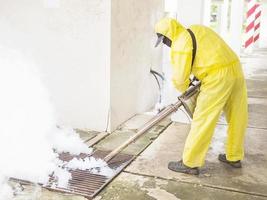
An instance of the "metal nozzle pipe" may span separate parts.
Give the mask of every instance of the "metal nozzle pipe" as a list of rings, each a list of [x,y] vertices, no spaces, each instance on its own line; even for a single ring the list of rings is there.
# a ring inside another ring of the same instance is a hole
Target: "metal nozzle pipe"
[[[108,162],[109,161],[124,149],[130,144],[140,137],[141,136],[159,122],[174,112],[181,106],[182,106],[182,102],[181,102],[180,98],[188,99],[189,98],[198,91],[200,84],[200,82],[195,85],[196,86],[191,87],[184,93],[179,97],[177,102],[168,106],[163,110],[155,116],[139,129],[137,133],[132,137],[130,138],[121,145],[108,154],[104,159],[104,161]]]

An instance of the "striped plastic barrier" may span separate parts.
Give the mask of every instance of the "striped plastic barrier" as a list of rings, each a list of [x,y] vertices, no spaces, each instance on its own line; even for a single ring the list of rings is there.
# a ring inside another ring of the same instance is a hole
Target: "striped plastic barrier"
[[[254,41],[254,34],[255,24],[254,26],[255,18],[255,12],[257,5],[255,0],[249,0],[248,2],[246,20],[246,35],[245,44],[245,48],[251,47]]]
[[[260,34],[260,21],[261,13],[261,9],[259,4],[256,4],[255,14],[254,29],[254,44],[257,40],[258,41]]]

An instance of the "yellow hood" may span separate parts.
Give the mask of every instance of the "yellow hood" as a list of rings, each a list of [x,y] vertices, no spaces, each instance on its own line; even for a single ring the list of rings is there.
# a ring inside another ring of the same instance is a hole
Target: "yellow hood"
[[[155,32],[158,33],[159,33],[167,37],[172,41],[174,41],[180,33],[184,31],[185,29],[177,20],[170,18],[162,18],[155,26]]]

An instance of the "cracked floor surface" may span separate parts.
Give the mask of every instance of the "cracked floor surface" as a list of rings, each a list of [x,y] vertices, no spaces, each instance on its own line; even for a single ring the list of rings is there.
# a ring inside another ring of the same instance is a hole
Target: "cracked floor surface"
[[[135,161],[118,176],[96,199],[106,200],[143,199],[169,200],[184,199],[249,199],[267,199],[267,136],[267,119],[266,115],[267,111],[267,50],[257,50],[252,56],[246,56],[242,57],[243,66],[246,72],[246,78],[248,87],[249,107],[249,123],[247,131],[245,146],[246,151],[242,169],[233,169],[221,163],[217,160],[217,155],[224,151],[224,140],[226,136],[225,130],[227,126],[223,120],[218,123],[213,140],[208,153],[205,166],[200,176],[192,176],[177,173],[167,170],[167,163],[171,160],[177,160],[181,158],[183,148],[185,139],[189,131],[189,125],[181,123],[173,123],[144,151],[139,155]]]

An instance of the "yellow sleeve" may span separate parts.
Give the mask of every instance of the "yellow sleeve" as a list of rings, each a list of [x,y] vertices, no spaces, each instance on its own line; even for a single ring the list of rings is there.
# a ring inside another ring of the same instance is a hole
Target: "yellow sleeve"
[[[189,46],[190,43],[188,43],[184,49],[182,50],[184,51],[178,50],[172,50],[171,55],[171,61],[173,73],[172,81],[174,85],[174,86],[178,91],[183,92],[188,88],[190,83],[189,78],[189,77],[191,73],[192,52],[192,47]]]

